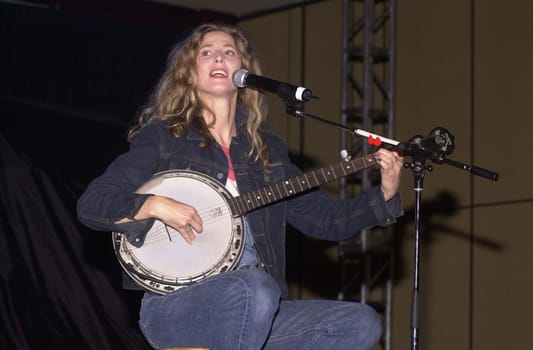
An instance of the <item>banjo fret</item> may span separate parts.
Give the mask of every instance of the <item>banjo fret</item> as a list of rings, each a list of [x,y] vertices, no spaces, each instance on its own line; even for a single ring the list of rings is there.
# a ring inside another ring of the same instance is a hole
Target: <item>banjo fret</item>
[[[246,210],[247,211],[249,211],[256,207],[253,202],[254,200],[254,193],[252,192],[245,194],[243,198],[246,201],[243,203]]]
[[[293,184],[293,179],[289,179],[284,182],[284,184],[288,193],[288,196],[294,195],[295,194],[299,192],[295,191]]]
[[[315,186],[318,186],[320,183],[320,181],[318,180],[316,171],[314,171],[310,173],[312,174],[310,175],[313,175],[313,179],[316,181],[312,184]]]
[[[262,194],[261,199],[264,205],[269,204],[271,202],[269,198],[268,191],[268,189],[267,188],[263,188],[261,192],[263,192],[263,196]]]
[[[273,198],[273,194],[271,186],[270,186],[263,188],[264,196],[263,198],[269,203],[270,203],[276,198]]]
[[[277,199],[278,200],[283,198],[283,195],[280,189],[279,184],[280,183],[276,183],[272,186],[276,186],[274,187],[276,188],[278,193],[279,193],[279,197],[275,199]]]

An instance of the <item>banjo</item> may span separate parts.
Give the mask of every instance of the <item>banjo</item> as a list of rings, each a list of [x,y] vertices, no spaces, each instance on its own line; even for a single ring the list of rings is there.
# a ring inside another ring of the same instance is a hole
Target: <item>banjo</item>
[[[148,232],[142,246],[136,247],[127,241],[125,235],[119,232],[112,232],[112,240],[115,253],[120,264],[128,276],[140,287],[151,292],[163,295],[185,287],[209,277],[235,268],[244,250],[244,223],[243,216],[248,212],[364,169],[377,165],[377,161],[373,153],[356,159],[343,161],[287,180],[283,180],[255,191],[243,194],[236,197],[232,196],[226,188],[213,178],[198,172],[187,170],[171,170],[157,173],[137,190],[136,193],[162,195],[178,200],[196,208],[203,222],[203,232],[197,236],[192,245],[187,244],[178,232],[157,219]]]

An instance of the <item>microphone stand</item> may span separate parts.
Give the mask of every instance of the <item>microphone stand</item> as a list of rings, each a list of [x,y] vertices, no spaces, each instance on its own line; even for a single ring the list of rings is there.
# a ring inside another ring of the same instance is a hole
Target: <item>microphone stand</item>
[[[287,113],[296,117],[308,117],[345,130],[357,135],[368,138],[369,144],[379,147],[383,144],[388,145],[388,148],[411,158],[411,162],[405,162],[403,167],[411,169],[414,179],[415,203],[415,225],[414,266],[411,318],[411,350],[419,349],[420,303],[420,281],[419,277],[420,265],[421,222],[420,218],[423,186],[423,181],[427,171],[432,171],[433,167],[427,162],[431,161],[438,164],[446,164],[469,172],[474,175],[486,178],[494,181],[498,181],[498,174],[489,170],[448,159],[445,156],[451,153],[454,147],[454,137],[445,128],[434,128],[426,139],[419,135],[413,137],[408,143],[402,143],[359,129],[351,129],[341,124],[312,115],[299,110],[295,104],[285,100]]]
[[[403,167],[408,167],[412,170],[414,178],[415,204],[415,225],[414,232],[415,236],[414,257],[414,264],[413,287],[411,305],[411,349],[413,350],[418,349],[419,341],[419,333],[420,317],[419,301],[420,291],[419,287],[420,253],[421,234],[420,230],[421,224],[421,203],[423,187],[423,182],[426,171],[432,171],[432,167],[430,165],[426,165],[427,161],[422,157],[414,156],[411,163],[406,163]]]

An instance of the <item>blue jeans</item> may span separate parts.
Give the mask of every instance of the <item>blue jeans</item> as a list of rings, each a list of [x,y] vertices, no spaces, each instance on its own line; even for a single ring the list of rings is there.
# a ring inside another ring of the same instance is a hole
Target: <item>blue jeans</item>
[[[321,300],[280,300],[280,292],[276,281],[265,271],[252,267],[223,273],[209,278],[191,286],[163,296],[146,293],[142,301],[140,316],[140,327],[149,343],[155,348],[178,347],[204,347],[213,350],[246,350],[261,349],[270,350],[311,349],[371,349],[379,340],[381,333],[381,319],[371,307],[359,303]]]

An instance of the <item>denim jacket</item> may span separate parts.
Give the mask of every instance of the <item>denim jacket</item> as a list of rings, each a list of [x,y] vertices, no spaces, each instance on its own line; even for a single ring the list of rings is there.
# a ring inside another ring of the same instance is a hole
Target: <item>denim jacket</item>
[[[150,219],[119,224],[114,223],[124,217],[133,218],[149,195],[134,193],[138,188],[158,172],[174,169],[187,169],[203,173],[225,185],[228,172],[227,158],[218,144],[213,141],[206,147],[199,147],[200,136],[194,128],[189,129],[181,138],[172,137],[166,125],[160,122],[146,125],[134,139],[128,151],[116,158],[102,175],[92,181],[78,202],[78,218],[82,223],[95,230],[122,232],[132,245],[141,246],[154,220]],[[289,292],[285,279],[285,230],[287,222],[303,233],[316,238],[333,241],[351,238],[362,229],[377,225],[385,226],[394,223],[403,212],[399,193],[386,203],[380,188],[374,188],[356,197],[344,200],[331,199],[319,189],[311,190],[255,210],[246,215],[259,257],[265,268],[278,282],[285,298]],[[249,141],[242,130],[245,116],[240,109],[237,115],[238,135],[232,139],[230,151],[239,191],[242,194],[273,184],[281,180],[293,178],[303,173],[289,159],[286,144],[271,133],[263,133],[268,145],[271,168],[265,172],[261,160],[253,162],[248,159]]]

